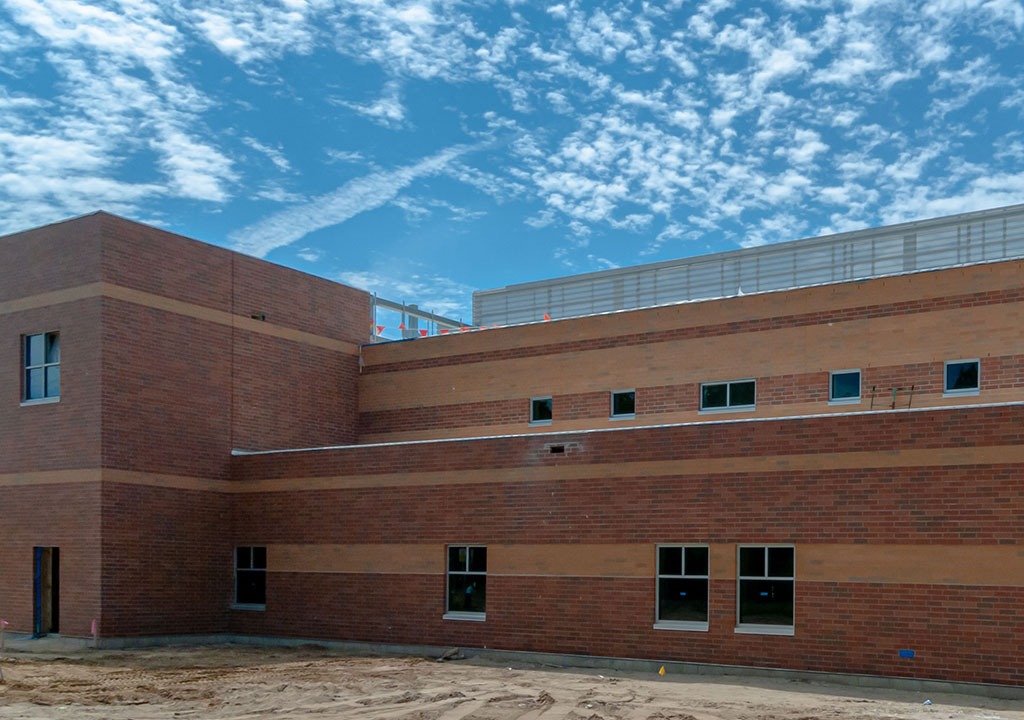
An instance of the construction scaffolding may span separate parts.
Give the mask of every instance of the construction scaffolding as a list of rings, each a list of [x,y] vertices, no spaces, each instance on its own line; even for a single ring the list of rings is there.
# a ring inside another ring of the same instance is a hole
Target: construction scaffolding
[[[520,284],[473,293],[473,326],[507,325],[542,321],[545,316],[556,319],[646,307],[887,276],[1014,258],[1024,256],[1024,204],[996,209],[694,257]]]

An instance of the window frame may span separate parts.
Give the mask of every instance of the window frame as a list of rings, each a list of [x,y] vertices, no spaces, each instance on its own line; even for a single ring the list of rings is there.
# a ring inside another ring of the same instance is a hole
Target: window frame
[[[857,368],[851,368],[847,369],[837,370],[830,371],[828,382],[828,405],[839,405],[858,404],[862,402],[863,398],[863,374],[861,369]],[[833,395],[833,378],[837,375],[843,375],[857,373],[858,379],[858,392],[856,397],[846,398],[835,398]]]
[[[711,558],[710,545],[699,543],[660,543],[655,545],[655,601],[654,610],[655,620],[653,628],[657,630],[708,632],[710,616],[710,582]],[[701,579],[707,581],[707,591],[706,604],[709,619],[703,622],[695,621],[660,620],[660,591],[662,578],[679,579]],[[660,566],[661,548],[682,548],[682,575],[663,575]],[[706,575],[692,575],[686,573],[686,548],[700,548],[708,550],[708,566]]]
[[[552,424],[553,416],[553,396],[548,395],[546,396],[538,396],[530,398],[529,415],[529,426],[546,426]],[[550,402],[551,412],[552,417],[550,418],[537,420],[534,419],[534,403],[537,401],[542,401],[546,400]]]
[[[636,415],[636,391],[635,388],[629,389],[611,390],[610,397],[609,420],[635,419]],[[617,395],[627,394],[628,393],[633,393],[634,411],[631,413],[615,413],[615,399]]]
[[[442,616],[442,620],[450,620],[480,622],[486,622],[486,595],[485,599],[485,612],[459,611],[449,611],[450,587],[450,578],[452,574],[459,575],[481,575],[486,578],[488,574],[485,566],[484,572],[468,570],[469,558],[469,551],[472,547],[487,550],[488,545],[477,543],[448,543],[444,547],[445,589],[445,611]],[[467,549],[467,569],[463,571],[452,571],[449,566],[449,555],[451,548],[463,548]]]
[[[756,410],[757,386],[757,378],[740,378],[722,381],[704,382],[700,383],[698,400],[699,404],[699,414],[752,411]],[[731,388],[732,384],[747,383],[754,383],[754,403],[747,405],[729,405],[731,397]],[[722,407],[711,407],[705,408],[703,404],[704,400],[704,388],[708,386],[717,386],[720,385],[725,385],[727,389],[726,398],[726,406]]]
[[[60,371],[61,362],[59,345],[61,333],[58,329],[41,333],[23,334],[21,344],[21,378],[22,388],[20,406],[27,406],[60,403],[60,391],[55,395],[47,395],[47,369],[55,367]],[[31,337],[43,336],[43,362],[39,364],[28,365],[28,344]],[[28,375],[31,370],[41,370],[43,375],[43,397],[37,398],[29,398],[30,386]],[[54,362],[46,362],[46,345],[48,336],[56,336],[58,340],[58,360]]]
[[[246,545],[244,546],[235,546],[233,552],[232,560],[234,577],[234,601],[232,604],[232,609],[241,610],[262,611],[266,611],[266,602],[261,604],[257,603],[242,603],[238,601],[239,577],[239,571],[254,572],[262,572],[264,577],[264,600],[266,597],[267,579],[267,574],[266,561],[263,568],[257,568],[253,567],[253,550],[256,548],[263,548],[266,557],[266,546],[254,545]],[[238,567],[238,555],[239,551],[245,549],[249,549],[249,567],[245,568]]]
[[[741,543],[736,545],[736,594],[735,623],[734,634],[748,634],[786,636],[794,636],[796,621],[796,548],[794,543]],[[793,621],[791,625],[740,623],[742,598],[741,587],[743,580],[761,580],[790,581],[793,586]],[[768,576],[768,550],[773,548],[787,548],[793,550],[793,577],[773,576]],[[765,553],[765,576],[742,576],[741,571],[741,550],[745,548],[763,548]]]
[[[944,361],[942,372],[942,386],[943,390],[942,397],[951,397],[974,396],[980,394],[981,382],[981,367],[980,358],[965,358],[967,359],[948,360]],[[977,387],[973,388],[959,389],[951,389],[947,388],[948,368],[949,365],[963,364],[974,363],[977,365]]]

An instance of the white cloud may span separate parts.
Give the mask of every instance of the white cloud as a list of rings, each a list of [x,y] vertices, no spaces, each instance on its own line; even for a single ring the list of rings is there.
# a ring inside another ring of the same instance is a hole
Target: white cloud
[[[359,103],[342,100],[335,100],[337,104],[354,110],[372,121],[385,127],[396,128],[401,126],[405,122],[406,112],[399,96],[400,89],[397,82],[390,82],[385,85],[381,97],[370,103]]]
[[[242,138],[242,142],[257,151],[265,155],[277,168],[283,172],[290,172],[291,168],[290,164],[284,155],[280,145],[276,148],[271,147],[260,142],[254,138],[246,136]]]
[[[350,181],[335,190],[315,198],[306,203],[281,211],[228,235],[236,249],[258,257],[264,257],[274,249],[288,245],[316,230],[339,224],[358,214],[381,206],[393,200],[401,190],[418,178],[442,172],[450,162],[474,148],[462,145],[450,147],[410,165],[391,170],[379,171]]]

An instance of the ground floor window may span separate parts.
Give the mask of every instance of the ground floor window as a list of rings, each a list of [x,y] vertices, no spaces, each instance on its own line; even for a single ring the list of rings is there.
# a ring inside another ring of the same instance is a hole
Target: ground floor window
[[[737,632],[762,632],[772,634],[792,634],[794,621],[795,552],[793,546],[758,545],[738,547],[738,619]]]
[[[247,546],[236,548],[236,583],[235,604],[239,606],[256,608],[265,607],[266,599],[266,547]]]
[[[447,583],[446,618],[453,619],[483,620],[485,616],[487,551],[485,546],[449,545],[447,551]]]
[[[657,608],[655,629],[708,630],[708,603],[709,551],[707,546],[661,545],[657,547]]]

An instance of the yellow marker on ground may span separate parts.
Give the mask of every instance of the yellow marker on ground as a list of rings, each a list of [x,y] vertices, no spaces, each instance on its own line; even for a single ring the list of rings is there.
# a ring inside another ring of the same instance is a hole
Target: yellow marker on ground
[[[662,677],[665,673],[665,667],[663,666],[662,665],[659,671],[659,675],[662,675]]]

